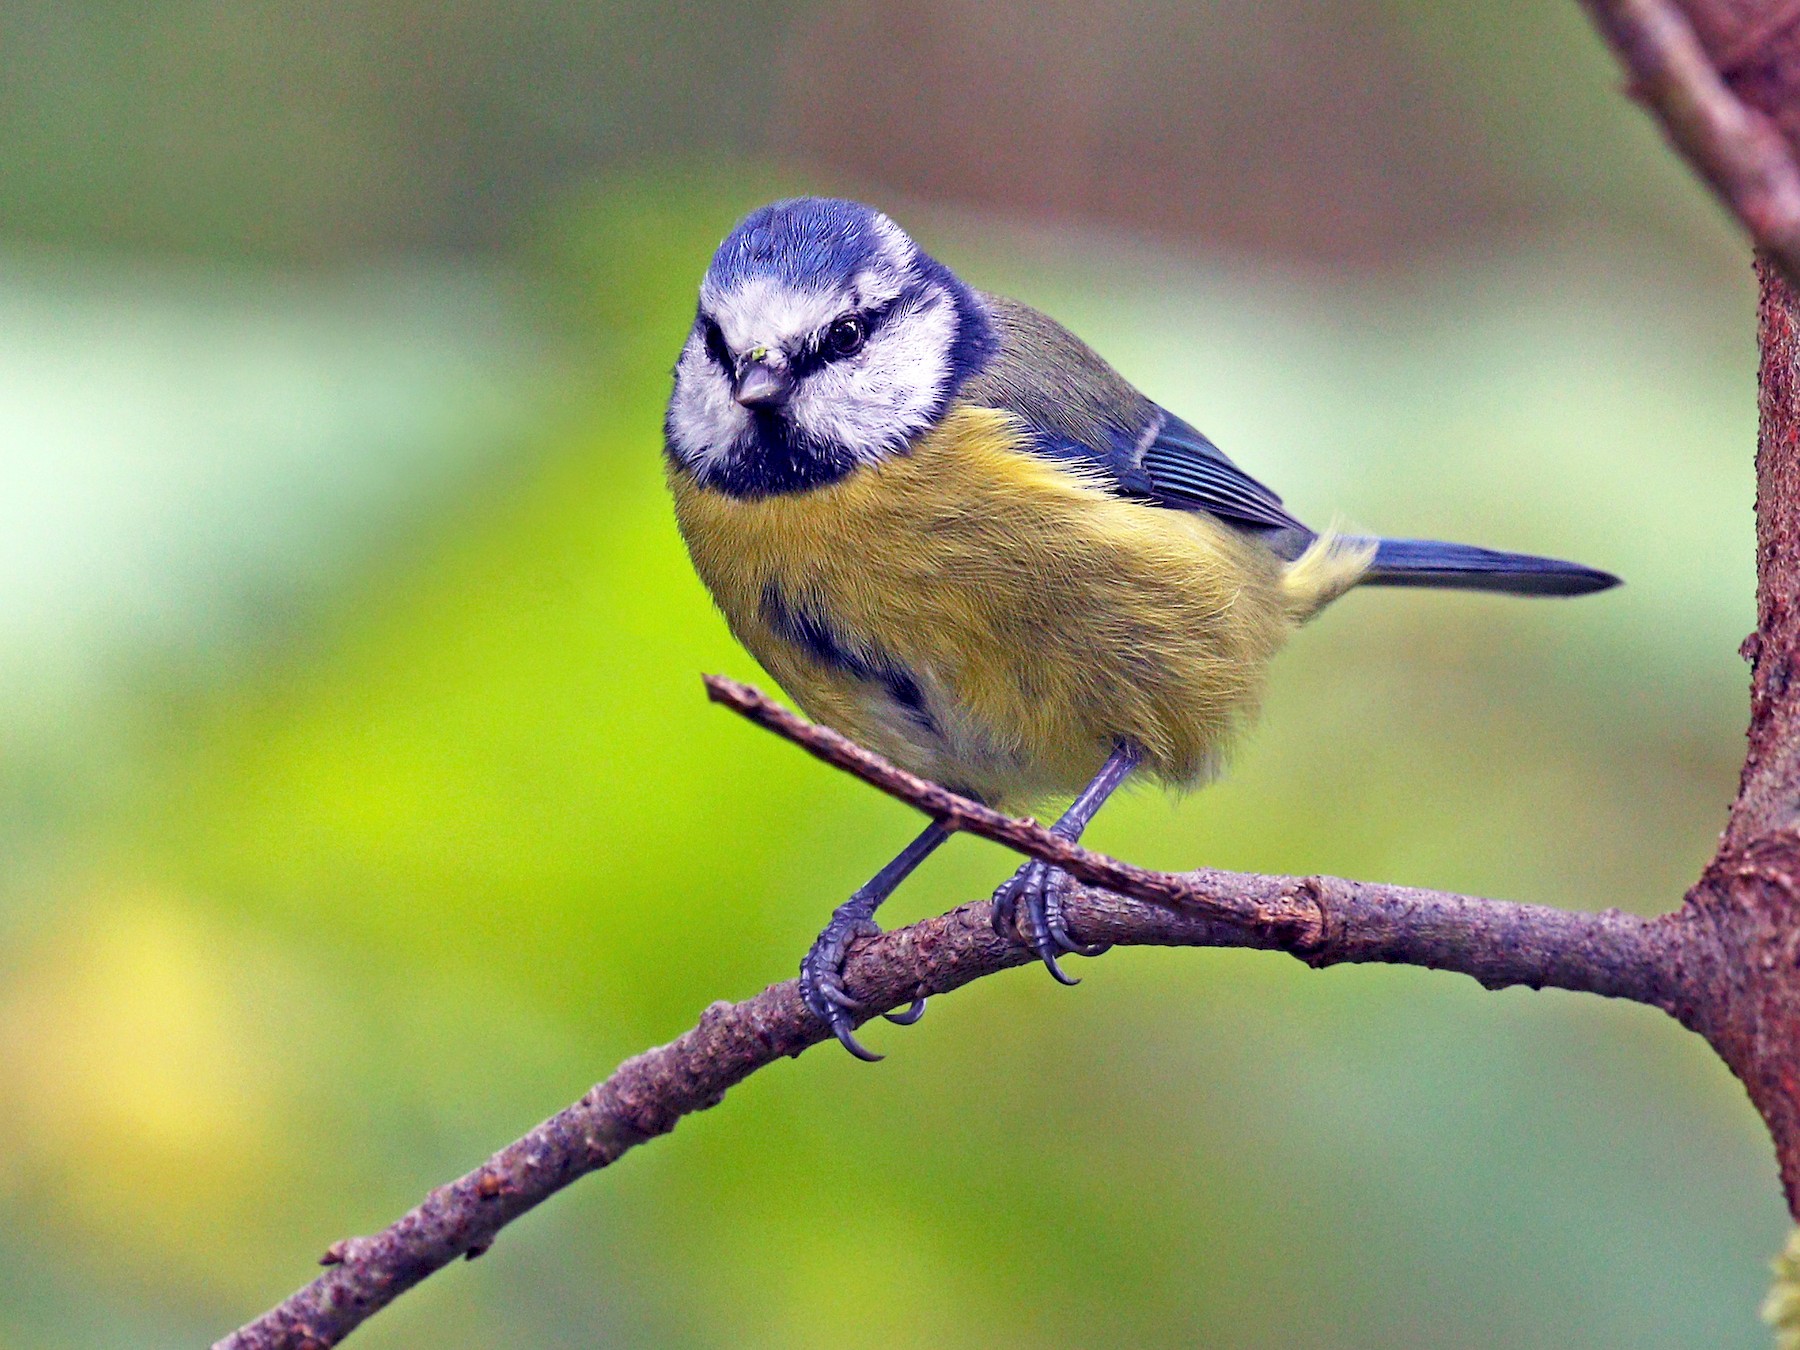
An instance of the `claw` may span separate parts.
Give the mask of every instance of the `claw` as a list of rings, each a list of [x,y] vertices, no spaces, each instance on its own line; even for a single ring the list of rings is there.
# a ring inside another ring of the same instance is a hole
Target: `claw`
[[[1050,936],[1061,951],[1092,958],[1103,954],[1111,949],[1112,943],[1083,943],[1075,939],[1068,933],[1064,920],[1060,888],[1052,886],[1045,898],[1045,926]]]
[[[1032,950],[1056,980],[1066,986],[1079,982],[1061,970],[1057,960],[1059,952],[1047,929],[1044,912],[1042,889],[1039,877],[1028,878],[1024,888],[1027,894],[1022,906],[1026,939]]]
[[[1052,976],[1061,984],[1072,987],[1080,983],[1079,978],[1071,976],[1062,970],[1058,963],[1058,953],[1054,946],[1047,942],[1040,946],[1034,944],[1034,951]]]
[[[839,906],[800,964],[799,994],[808,1010],[833,1033],[842,1046],[857,1058],[870,1063],[884,1058],[862,1046],[853,1033],[854,1015],[863,1012],[865,1006],[847,993],[842,984],[847,951],[856,938],[878,936],[881,930],[873,918],[875,911],[923,860],[953,833],[943,822],[934,820],[919,836],[843,904]],[[899,1025],[910,1025],[922,1018],[927,1000],[917,996],[904,1012],[883,1014]]]
[[[911,1026],[918,1022],[926,1011],[927,999],[922,996],[914,999],[906,1011],[898,1013],[890,1011],[882,1015],[889,1021],[898,1025]]]
[[[1091,957],[1105,952],[1110,944],[1085,945],[1070,937],[1063,919],[1060,889],[1068,878],[1042,861],[1035,859],[1025,864],[995,892],[992,903],[992,921],[995,933],[1002,938],[1021,937],[1057,981],[1070,986],[1079,982],[1061,970],[1057,957],[1065,952]],[[1121,742],[1052,828],[1050,832],[1066,840],[1077,841],[1094,814],[1141,762],[1138,750]]]
[[[998,938],[1007,939],[1016,934],[1016,913],[1017,907],[1016,890],[1017,874],[997,889],[992,899],[991,926],[994,933]]]
[[[869,1050],[858,1041],[853,1033],[849,1019],[837,1017],[828,1019],[828,1024],[842,1046],[859,1060],[872,1063],[881,1061],[885,1056]]]
[[[1081,982],[1061,969],[1057,958],[1064,952],[1097,956],[1106,946],[1090,947],[1076,942],[1068,935],[1061,918],[1061,906],[1056,894],[1060,874],[1043,862],[1035,860],[1026,864],[996,892],[993,901],[993,923],[997,933],[1007,937],[1009,929],[1022,938],[1057,981],[1070,987]]]
[[[1059,951],[1089,958],[1098,957],[1111,950],[1113,944],[1105,942],[1089,944],[1081,942],[1070,936],[1060,921],[1051,921],[1048,926],[1050,934]]]
[[[819,972],[815,963],[820,948],[828,945],[822,939],[809,954],[802,966],[800,989],[802,1000],[817,1019],[825,1024],[846,1050],[858,1058],[868,1062],[878,1061],[884,1057],[869,1050],[854,1037],[852,1018],[848,1014],[861,1006],[846,994],[836,982],[836,971]]]
[[[807,1007],[852,1055],[867,1062],[877,1062],[884,1057],[866,1048],[853,1034],[853,1014],[861,1012],[864,1005],[845,990],[842,981],[843,964],[848,947],[857,938],[874,935],[880,931],[874,923],[849,905],[840,908],[800,964],[800,994]],[[910,1018],[915,1021],[922,1012],[921,1006]]]

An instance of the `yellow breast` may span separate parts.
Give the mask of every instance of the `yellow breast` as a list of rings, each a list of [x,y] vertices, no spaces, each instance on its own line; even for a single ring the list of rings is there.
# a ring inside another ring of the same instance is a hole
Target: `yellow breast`
[[[1089,778],[1114,745],[1129,741],[1164,780],[1188,784],[1209,773],[1232,734],[1255,712],[1268,661],[1297,621],[1355,581],[1367,559],[1319,549],[1290,568],[1259,544],[1205,515],[1126,502],[1064,467],[1022,450],[1019,424],[997,410],[961,406],[911,449],[819,489],[750,500],[705,490],[681,469],[670,470],[678,519],[697,569],[738,637],[808,714],[926,776],[999,802],[1073,790]]]

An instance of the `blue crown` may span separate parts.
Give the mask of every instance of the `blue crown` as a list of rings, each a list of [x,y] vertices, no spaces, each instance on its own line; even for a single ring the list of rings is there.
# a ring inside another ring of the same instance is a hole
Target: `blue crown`
[[[883,232],[877,211],[857,202],[811,197],[781,201],[762,207],[743,219],[721,244],[709,268],[708,279],[716,286],[729,288],[753,277],[766,277],[797,286],[818,290],[847,280],[869,266],[891,256],[893,235]]]

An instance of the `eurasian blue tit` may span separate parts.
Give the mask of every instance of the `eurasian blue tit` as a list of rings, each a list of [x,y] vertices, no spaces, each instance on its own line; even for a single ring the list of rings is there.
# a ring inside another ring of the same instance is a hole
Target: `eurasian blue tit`
[[[1616,585],[1613,575],[1567,562],[1439,542],[1351,537],[1310,529],[1191,425],[1144,396],[1067,329],[1027,305],[969,287],[879,211],[846,201],[808,198],[775,203],[750,214],[721,244],[702,282],[696,319],[677,362],[665,426],[668,473],[680,528],[697,569],[735,635],[808,714],[912,771],[996,806],[1075,793],[1055,831],[1076,840],[1099,807],[1134,771],[1182,788],[1205,780],[1257,707],[1269,661],[1295,627],[1355,585],[1426,586],[1540,596],[1575,596]],[[801,964],[805,1002],[853,1054],[874,1059],[857,1041],[841,970],[850,941],[875,931],[875,909],[947,835],[935,822],[836,912]],[[1017,932],[1061,981],[1061,953],[1095,954],[1067,931],[1058,874],[1032,861],[996,891],[994,925]],[[916,1021],[921,1003],[894,1020]]]

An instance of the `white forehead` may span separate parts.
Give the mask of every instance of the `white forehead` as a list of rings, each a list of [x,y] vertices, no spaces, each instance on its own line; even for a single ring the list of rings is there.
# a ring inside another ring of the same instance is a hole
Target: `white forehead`
[[[737,353],[758,345],[778,348],[815,333],[845,311],[847,296],[839,289],[821,290],[802,287],[775,278],[758,276],[724,289],[703,286],[700,302],[705,313],[717,323],[729,347]]]
[[[717,323],[728,345],[736,352],[757,345],[781,347],[812,336],[846,312],[882,305],[896,298],[905,287],[918,247],[889,217],[876,212],[870,222],[878,244],[871,260],[845,283],[837,285],[806,284],[767,275],[752,276],[728,285],[720,285],[710,274],[700,287],[701,309]]]

